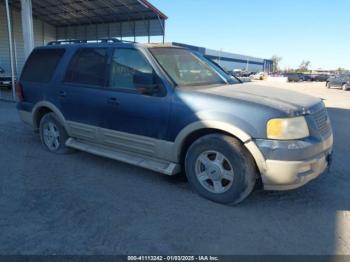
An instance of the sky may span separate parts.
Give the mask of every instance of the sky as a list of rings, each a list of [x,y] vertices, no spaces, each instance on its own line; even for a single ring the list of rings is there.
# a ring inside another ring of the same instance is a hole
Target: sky
[[[261,58],[270,58],[274,55],[282,57],[281,68],[297,68],[304,59],[310,61],[312,69],[335,69],[340,67],[350,69],[350,0],[219,0],[149,0],[154,5],[169,17],[166,23],[166,42],[179,42],[241,54],[255,56]]]

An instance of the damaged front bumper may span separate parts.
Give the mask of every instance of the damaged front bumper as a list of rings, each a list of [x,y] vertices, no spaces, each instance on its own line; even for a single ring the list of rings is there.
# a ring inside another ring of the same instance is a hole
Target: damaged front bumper
[[[255,140],[256,145],[264,159],[264,162],[260,169],[261,177],[265,190],[288,190],[300,187],[312,180],[316,178],[327,170],[331,163],[332,157],[333,141],[333,137],[332,133],[329,137],[321,141],[311,138],[306,140],[294,141]]]

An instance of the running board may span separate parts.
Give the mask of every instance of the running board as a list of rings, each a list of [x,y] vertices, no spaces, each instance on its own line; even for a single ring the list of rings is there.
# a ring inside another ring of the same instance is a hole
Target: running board
[[[66,142],[66,146],[72,148],[90,153],[96,155],[116,160],[144,168],[170,176],[174,175],[180,172],[181,170],[179,165],[175,163],[160,160],[148,157],[144,157],[137,154],[121,151],[117,149],[102,146],[79,141],[70,137]]]

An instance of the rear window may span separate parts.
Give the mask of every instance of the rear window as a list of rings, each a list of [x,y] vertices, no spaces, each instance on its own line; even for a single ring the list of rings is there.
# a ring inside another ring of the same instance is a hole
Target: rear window
[[[64,54],[65,49],[39,49],[33,51],[29,57],[24,67],[22,75],[21,80],[26,81],[32,82],[45,83],[49,82],[52,78],[54,73],[57,66]]]
[[[80,48],[77,52],[72,59],[67,70],[65,78],[65,82],[78,84],[98,86],[104,86],[106,77],[105,77],[107,62],[107,48]]]

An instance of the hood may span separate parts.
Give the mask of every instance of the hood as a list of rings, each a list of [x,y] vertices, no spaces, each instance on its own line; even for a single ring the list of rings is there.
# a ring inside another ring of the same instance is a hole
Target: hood
[[[320,99],[312,96],[306,95],[296,92],[282,89],[251,84],[239,84],[237,85],[227,85],[216,87],[205,88],[196,91],[211,94],[245,101],[253,103],[259,104],[279,110],[290,115],[301,115],[310,114],[319,109],[323,104]]]

